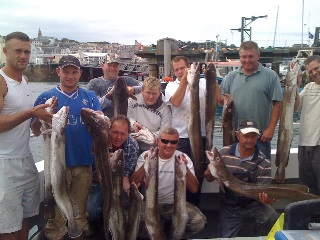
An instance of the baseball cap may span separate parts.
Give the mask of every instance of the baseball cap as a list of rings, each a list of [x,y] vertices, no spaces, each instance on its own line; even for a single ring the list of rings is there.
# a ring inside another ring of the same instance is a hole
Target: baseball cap
[[[246,121],[242,121],[238,127],[238,131],[239,130],[244,134],[251,133],[249,132],[254,132],[258,134],[259,136],[260,132],[257,126],[257,125],[254,121],[250,121],[244,120]]]
[[[115,54],[109,54],[111,55],[106,55],[104,59],[104,63],[120,63],[120,58]]]
[[[74,66],[78,68],[81,68],[80,62],[76,57],[69,55],[65,56],[64,56],[60,59],[59,64],[59,68],[61,68],[61,69],[65,67],[66,66],[70,65]]]

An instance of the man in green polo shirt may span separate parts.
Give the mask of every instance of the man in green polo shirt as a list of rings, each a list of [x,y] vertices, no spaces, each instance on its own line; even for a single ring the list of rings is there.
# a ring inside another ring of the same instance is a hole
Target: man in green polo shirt
[[[231,72],[224,78],[220,87],[223,96],[219,104],[221,106],[231,97],[235,104],[235,113],[236,129],[243,120],[249,119],[256,122],[261,133],[261,136],[258,140],[257,144],[260,150],[270,159],[271,157],[271,146],[270,142],[273,137],[275,128],[280,116],[283,98],[281,89],[280,80],[278,76],[273,70],[263,67],[259,60],[260,54],[258,46],[255,42],[251,41],[241,43],[239,55],[242,66],[242,68]]]

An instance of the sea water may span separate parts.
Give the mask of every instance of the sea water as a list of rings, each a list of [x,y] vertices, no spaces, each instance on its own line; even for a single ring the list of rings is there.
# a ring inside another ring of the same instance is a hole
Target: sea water
[[[33,98],[34,102],[38,96],[43,92],[51,89],[57,86],[60,83],[44,82],[30,82],[29,87],[32,93]],[[38,137],[32,137],[30,141],[30,145],[33,155],[35,162],[41,161],[43,158],[43,148],[42,143],[43,139],[41,135]],[[219,128],[222,116],[222,108],[218,106],[217,110],[215,123],[216,127],[214,131],[214,146],[219,150],[222,146],[222,130]],[[294,137],[291,148],[297,148],[298,144],[299,136],[299,125],[294,125],[293,130],[294,128]],[[277,147],[278,131],[278,127],[277,127],[273,138],[271,144],[272,149],[275,149]],[[294,115],[294,122],[299,124],[300,120],[300,112],[296,112]],[[87,83],[79,83],[79,87],[86,88]]]

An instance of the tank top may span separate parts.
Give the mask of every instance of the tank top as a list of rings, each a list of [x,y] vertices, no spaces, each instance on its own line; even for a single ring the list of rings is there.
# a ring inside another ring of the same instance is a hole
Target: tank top
[[[30,135],[30,118],[19,125],[12,129],[6,132],[0,134],[0,159],[8,159],[23,158],[27,157],[31,153],[29,145]],[[8,91],[6,96],[4,98],[4,105],[0,115],[10,115],[14,114],[28,110],[32,108],[33,104],[31,93],[28,87],[26,80],[23,77],[21,83],[14,80],[9,77],[0,69],[0,73],[5,79]]]

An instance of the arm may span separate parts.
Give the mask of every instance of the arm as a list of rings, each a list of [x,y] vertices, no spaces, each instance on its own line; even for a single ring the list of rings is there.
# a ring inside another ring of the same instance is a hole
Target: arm
[[[165,105],[165,110],[162,115],[163,115],[163,117],[160,122],[159,130],[152,133],[154,134],[157,139],[160,131],[160,129],[161,129],[166,126],[170,126],[171,128],[172,124],[172,114],[170,109],[169,106]]]
[[[132,174],[130,178],[130,182],[134,182],[136,185],[140,184],[140,185],[144,183],[145,172],[144,163],[139,169]]]
[[[209,164],[208,167],[204,173],[204,175],[205,179],[209,182],[211,182],[215,180],[215,178],[211,173],[209,168]]]
[[[187,80],[188,70],[190,69],[186,69],[184,75],[181,80],[178,88],[171,98],[170,101],[173,106],[178,107],[180,106],[184,98],[186,91],[187,86],[188,84]]]
[[[190,192],[195,193],[198,191],[199,182],[198,181],[195,175],[191,172],[189,168],[187,169],[186,178],[186,186]],[[185,154],[182,154],[182,159],[187,167],[188,164],[188,160],[185,156]],[[190,162],[192,161],[189,158]]]
[[[302,80],[302,75],[303,74],[299,73],[297,79],[297,90],[295,102],[294,107],[294,112],[297,111],[300,105],[300,99],[299,92]]]
[[[127,86],[129,93],[130,96],[141,93],[142,84],[143,83],[131,77],[130,77],[126,79]]]
[[[261,141],[264,142],[268,142],[272,140],[274,133],[274,131],[280,116],[282,107],[282,102],[278,101],[274,101],[273,107],[271,115],[271,119],[268,128],[264,130],[261,137]]]
[[[215,85],[216,85],[216,101],[218,104],[221,100],[221,90],[219,85],[217,81]]]

